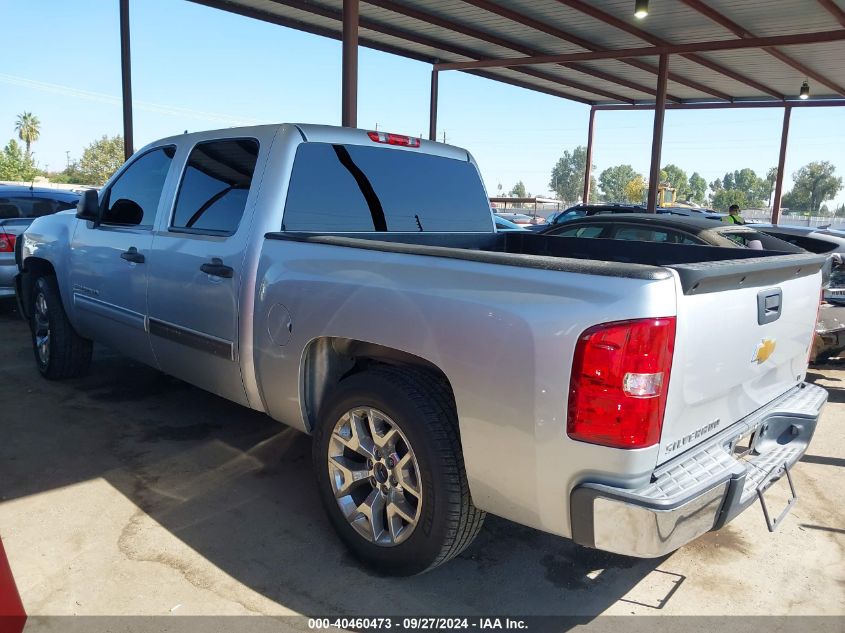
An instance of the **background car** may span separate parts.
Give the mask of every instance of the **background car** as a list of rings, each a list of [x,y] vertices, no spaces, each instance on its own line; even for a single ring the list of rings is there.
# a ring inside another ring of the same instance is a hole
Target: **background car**
[[[0,185],[0,298],[14,297],[14,277],[17,272],[14,256],[15,243],[19,235],[23,233],[35,218],[65,210],[75,209],[80,197],[75,191],[19,186]]]
[[[826,279],[823,290],[824,301],[841,306],[845,306],[845,245],[845,232],[825,228],[764,224],[751,224],[754,228],[815,253],[831,253],[829,264],[826,268]]]
[[[562,224],[554,225],[543,231],[543,235],[554,235],[565,237],[595,238],[666,243],[750,248],[788,252],[804,252],[804,249],[762,232],[751,226],[727,224],[701,217],[666,214],[630,213],[623,216],[615,214],[600,214],[571,220]]]
[[[532,225],[532,218],[528,215],[517,213],[500,211],[493,210],[494,216],[508,221],[516,225],[523,227],[527,227]]]
[[[493,214],[495,224],[497,232],[524,231],[528,230],[526,226],[517,224],[500,216],[497,214]]]
[[[579,204],[551,215],[548,219],[549,224],[561,224],[582,217],[591,217],[595,215],[645,213],[647,208],[643,205],[616,203],[608,203],[606,204]],[[658,207],[656,213],[662,215],[672,215],[694,217],[702,217],[715,220],[720,220],[724,214],[719,214],[703,208],[667,207]]]

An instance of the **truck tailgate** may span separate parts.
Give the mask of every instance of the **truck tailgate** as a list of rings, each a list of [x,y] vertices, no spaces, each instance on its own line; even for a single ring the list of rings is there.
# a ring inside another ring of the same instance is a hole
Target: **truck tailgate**
[[[821,280],[820,268],[825,258],[799,255],[776,258],[672,267],[679,273],[676,342],[658,460],[663,463],[711,437],[784,393],[804,379],[819,303]]]

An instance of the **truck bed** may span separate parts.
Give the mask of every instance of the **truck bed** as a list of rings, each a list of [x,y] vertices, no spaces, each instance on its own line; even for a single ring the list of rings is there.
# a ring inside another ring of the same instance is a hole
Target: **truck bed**
[[[469,260],[494,264],[636,279],[656,280],[670,278],[669,267],[677,272],[685,294],[698,294],[731,288],[737,284],[762,285],[794,276],[805,276],[817,272],[825,262],[825,256],[811,253],[801,254],[708,246],[553,236],[531,233],[334,233],[330,234],[275,232],[266,234],[267,239],[297,241],[398,253]]]

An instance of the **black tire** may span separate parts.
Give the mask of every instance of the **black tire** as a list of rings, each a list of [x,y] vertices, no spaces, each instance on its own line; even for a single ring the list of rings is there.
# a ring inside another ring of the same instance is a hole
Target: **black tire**
[[[77,377],[86,374],[91,363],[93,345],[91,341],[80,336],[69,322],[62,303],[55,277],[43,276],[35,280],[31,294],[30,319],[34,355],[39,372],[47,379],[56,380]],[[44,337],[44,326],[48,326],[46,343]],[[40,345],[45,345],[46,354],[39,349]]]
[[[390,575],[407,576],[425,572],[457,556],[471,543],[482,527],[485,513],[474,507],[469,492],[459,436],[457,418],[450,389],[435,377],[425,371],[384,367],[355,374],[342,381],[323,407],[314,435],[313,460],[323,504],[339,536],[358,559],[377,572]],[[418,523],[406,540],[391,546],[378,545],[366,539],[352,527],[336,501],[328,467],[330,440],[336,424],[346,412],[359,407],[371,407],[385,413],[406,437],[418,464],[423,494]]]

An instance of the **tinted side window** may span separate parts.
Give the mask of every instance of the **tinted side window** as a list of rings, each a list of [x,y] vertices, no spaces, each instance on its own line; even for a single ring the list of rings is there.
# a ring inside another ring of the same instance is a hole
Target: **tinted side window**
[[[0,219],[19,218],[28,218],[39,217],[61,211],[76,208],[78,200],[67,201],[43,197],[29,197],[0,197]]]
[[[166,177],[176,149],[169,146],[152,150],[144,154],[134,161],[110,188],[106,197],[106,208],[103,214],[103,223],[149,227],[153,225]]]
[[[586,215],[586,210],[582,210],[568,210],[561,213],[554,219],[553,224],[560,224],[576,218],[582,217]]]
[[[644,241],[652,242],[671,243],[678,243],[682,241],[683,237],[679,234],[673,231],[643,227],[626,226],[617,228],[614,239],[621,240]]]
[[[76,208],[78,201],[65,201],[48,198],[38,197],[31,198],[31,207],[28,213],[24,213],[25,217],[39,217],[52,214],[57,212]]]
[[[490,232],[493,228],[489,204],[476,168],[468,161],[381,147],[303,143],[298,148],[291,176],[291,182],[284,213],[284,231],[370,232],[375,231],[425,232]]]
[[[176,207],[171,225],[172,228],[224,234],[231,234],[236,231],[245,209],[259,150],[258,142],[251,139],[236,139],[205,142],[197,144],[190,153],[177,197]]]
[[[593,225],[583,226],[583,225],[555,233],[555,235],[561,236],[589,238],[596,238],[600,236],[604,230],[604,226],[600,225],[598,226]]]

